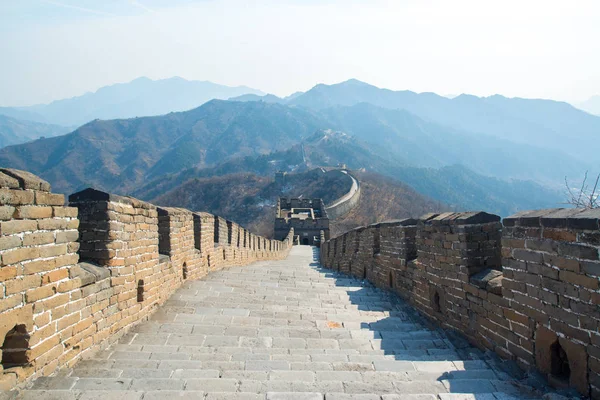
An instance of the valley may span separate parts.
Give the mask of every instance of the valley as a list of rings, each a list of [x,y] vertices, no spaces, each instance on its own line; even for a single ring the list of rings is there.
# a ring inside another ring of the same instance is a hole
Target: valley
[[[336,85],[319,85],[284,99],[250,90],[229,100],[210,100],[196,108],[159,115],[120,119],[94,119],[66,135],[42,138],[0,149],[0,165],[30,171],[49,181],[57,192],[68,194],[90,187],[168,205],[220,213],[237,221],[255,221],[257,231],[269,235],[268,208],[280,193],[272,187],[275,173],[282,170],[302,182],[292,194],[313,197],[331,186],[333,182],[310,181],[308,172],[321,167],[336,167],[342,164],[363,176],[367,197],[374,196],[338,225],[350,227],[376,220],[418,215],[421,211],[451,209],[485,209],[500,215],[509,215],[523,209],[557,207],[564,201],[564,178],[576,180],[587,171],[594,172],[598,165],[585,153],[600,141],[592,132],[600,127],[600,119],[558,102],[491,97],[459,96],[451,100],[431,93],[398,92],[379,88],[353,79]],[[559,113],[589,139],[590,145],[574,152],[568,145],[567,125],[548,122]],[[117,85],[87,97],[107,101],[111,92],[129,90],[127,85]],[[241,202],[247,201],[242,215],[230,215],[232,209]],[[89,112],[102,116],[89,99]],[[34,109],[20,109],[19,116],[25,116]],[[74,109],[73,117],[87,115]],[[132,86],[151,84],[142,80]],[[160,81],[165,88],[174,82]],[[386,208],[378,202],[386,200]]]

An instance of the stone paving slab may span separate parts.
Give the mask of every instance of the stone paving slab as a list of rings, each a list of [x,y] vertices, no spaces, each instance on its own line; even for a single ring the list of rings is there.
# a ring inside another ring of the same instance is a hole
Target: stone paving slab
[[[513,385],[507,375],[492,368],[478,349],[456,349],[443,330],[435,329],[407,304],[396,297],[369,284],[319,267],[317,262],[319,250],[306,246],[295,246],[286,260],[256,263],[242,268],[231,268],[216,272],[199,281],[187,281],[149,320],[135,327],[108,349],[78,363],[73,370],[63,371],[56,376],[39,378],[25,390],[0,393],[0,399],[138,400],[166,399],[259,400],[457,400],[516,399],[537,398],[521,386]]]

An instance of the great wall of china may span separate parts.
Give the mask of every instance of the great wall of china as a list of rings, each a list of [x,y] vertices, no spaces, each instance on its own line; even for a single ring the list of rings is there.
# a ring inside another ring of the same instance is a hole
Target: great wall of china
[[[89,189],[69,196],[69,206],[64,205],[64,195],[50,193],[50,184],[27,172],[0,168],[0,338],[3,342],[0,388],[6,390],[74,366],[80,360],[113,344],[141,321],[145,321],[187,280],[196,280],[225,267],[243,266],[258,260],[285,260],[292,247],[293,230],[283,242],[259,237],[236,224],[213,215],[174,208],[162,208],[138,200]],[[505,359],[515,360],[523,369],[536,368],[555,386],[574,387],[582,394],[600,400],[600,260],[600,210],[558,209],[523,212],[500,221],[500,217],[482,212],[431,214],[420,218],[383,222],[355,229],[330,240],[321,237],[320,265],[371,282],[378,287],[395,293],[439,325],[459,332],[480,348],[493,350]]]
[[[0,176],[0,340],[4,341],[1,351],[0,390],[8,390],[20,383],[73,365],[88,353],[107,347],[138,322],[146,320],[185,280],[201,278],[211,272],[227,267],[246,265],[258,260],[284,259],[292,244],[291,236],[282,241],[274,241],[253,234],[235,223],[207,213],[194,213],[185,209],[163,208],[132,198],[117,196],[91,189],[71,195],[67,207],[63,194],[52,194],[48,183],[27,172],[2,168]]]
[[[440,325],[460,332],[479,347],[493,350],[502,357],[514,360],[524,369],[537,368],[556,386],[570,386],[595,399],[600,398],[600,293],[599,228],[600,210],[566,209],[524,211],[500,221],[500,217],[482,212],[431,214],[418,219],[409,219],[379,223],[355,229],[324,242],[321,247],[321,264],[328,268],[368,280],[378,287],[394,292]]]
[[[348,170],[342,170],[341,172],[348,175],[352,180],[352,184],[350,190],[346,194],[335,200],[330,204],[326,205],[325,210],[330,219],[336,219],[343,216],[356,207],[360,199],[361,189],[360,182]]]

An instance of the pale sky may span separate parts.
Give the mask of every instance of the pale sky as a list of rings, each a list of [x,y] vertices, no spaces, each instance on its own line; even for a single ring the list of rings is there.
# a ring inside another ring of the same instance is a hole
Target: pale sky
[[[442,95],[468,93],[483,96],[499,93],[511,97],[545,98],[578,102],[600,93],[600,0],[281,0],[0,0],[0,106],[30,105],[78,95],[118,82],[126,82],[141,76],[157,79],[179,76],[192,80],[205,80],[228,85],[245,85],[282,96],[300,90],[304,91],[318,83],[335,83],[353,78],[394,90],[432,91]]]

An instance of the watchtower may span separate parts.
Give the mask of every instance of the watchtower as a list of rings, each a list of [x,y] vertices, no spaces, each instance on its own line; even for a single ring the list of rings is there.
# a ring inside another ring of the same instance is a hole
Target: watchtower
[[[277,212],[275,221],[274,232],[275,239],[286,236],[292,227],[298,239],[298,243],[304,245],[320,245],[320,232],[324,231],[326,240],[329,239],[329,219],[322,199],[318,198],[312,199],[290,198],[279,198],[277,205]]]

